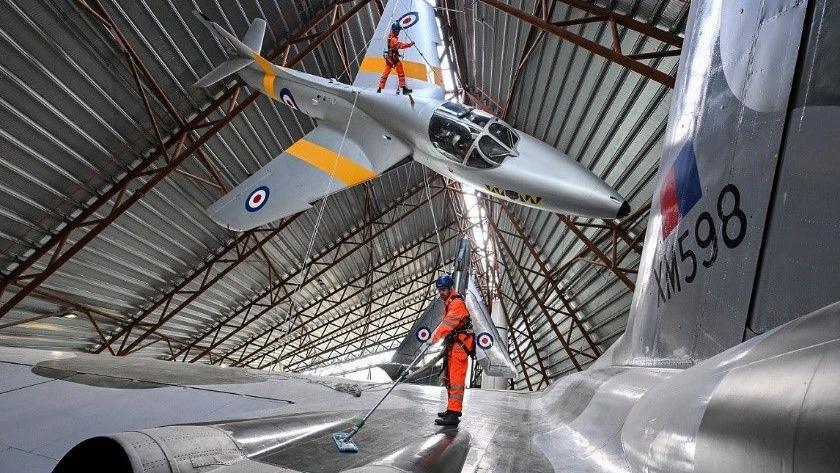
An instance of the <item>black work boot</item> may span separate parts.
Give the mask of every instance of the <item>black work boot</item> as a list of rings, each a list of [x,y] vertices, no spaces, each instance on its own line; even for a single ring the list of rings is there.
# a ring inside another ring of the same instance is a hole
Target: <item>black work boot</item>
[[[451,411],[447,410],[445,410],[445,411],[437,413],[437,417],[442,418]],[[459,417],[461,417],[462,414],[459,412],[455,412],[455,414]]]
[[[450,411],[447,411],[444,416],[440,418],[435,420],[435,425],[448,426],[454,426],[458,425],[460,421],[459,418],[458,413]]]
[[[412,93],[413,91],[413,90],[406,87],[402,87],[402,91],[403,95],[408,95]]]
[[[377,92],[376,90],[377,93],[381,93],[381,88],[377,88]]]

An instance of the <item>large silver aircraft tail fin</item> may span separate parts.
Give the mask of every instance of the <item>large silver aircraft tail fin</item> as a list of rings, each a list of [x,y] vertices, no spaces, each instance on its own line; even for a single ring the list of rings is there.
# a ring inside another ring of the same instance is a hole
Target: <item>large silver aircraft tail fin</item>
[[[241,40],[227,31],[198,10],[193,10],[194,15],[206,25],[214,35],[231,47],[231,53],[238,56],[224,62],[199,79],[193,86],[198,87],[207,87],[234,74],[255,62],[255,56],[259,56],[265,32],[266,24],[265,20],[258,18],[253,20],[248,30]]]

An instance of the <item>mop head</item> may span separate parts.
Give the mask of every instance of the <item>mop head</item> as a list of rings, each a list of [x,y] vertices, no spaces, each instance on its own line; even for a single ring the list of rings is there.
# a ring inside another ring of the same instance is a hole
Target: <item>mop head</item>
[[[333,439],[339,451],[345,453],[356,453],[359,451],[358,446],[354,443],[352,439],[348,441],[345,440],[349,434],[348,432],[338,432],[332,434]]]

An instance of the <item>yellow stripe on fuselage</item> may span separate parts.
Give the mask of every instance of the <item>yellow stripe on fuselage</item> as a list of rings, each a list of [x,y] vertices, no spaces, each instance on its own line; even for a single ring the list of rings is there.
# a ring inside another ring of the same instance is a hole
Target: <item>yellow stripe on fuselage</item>
[[[302,160],[315,167],[327,174],[332,175],[346,185],[351,186],[371,179],[377,175],[371,170],[355,162],[349,158],[337,152],[305,139],[300,139],[287,149],[286,152],[297,158]]]
[[[252,53],[252,56],[255,61],[264,72],[263,83],[263,87],[267,95],[273,99],[278,99],[274,89],[274,84],[276,76],[271,63],[266,59],[257,53]]]
[[[441,87],[443,87],[442,73],[439,67],[429,68],[426,64],[419,62],[411,61],[403,59],[401,60],[406,77],[428,82],[432,82]],[[360,67],[360,72],[364,72],[380,74],[385,70],[385,61],[384,57],[378,56],[366,56],[363,60]],[[430,68],[434,78],[430,80],[429,73]],[[395,74],[397,72],[391,71]]]

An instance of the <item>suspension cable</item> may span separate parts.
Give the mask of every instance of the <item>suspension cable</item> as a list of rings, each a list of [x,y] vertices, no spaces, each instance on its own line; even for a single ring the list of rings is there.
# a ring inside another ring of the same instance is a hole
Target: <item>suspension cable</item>
[[[301,265],[302,271],[301,270],[302,277],[298,282],[294,290],[289,298],[289,309],[281,325],[286,324],[286,330],[280,335],[281,339],[286,337],[290,333],[293,322],[293,314],[295,303],[295,299],[307,277],[311,266],[309,260],[320,226],[327,203],[332,192],[336,171],[352,120],[356,107],[359,91],[353,91],[354,98],[342,138],[335,154],[334,162],[330,173],[330,177],[325,187],[320,208],[317,215],[315,224]],[[272,366],[272,371],[279,363],[279,359],[282,354],[282,348],[286,348],[284,343],[280,350],[277,358]]]

